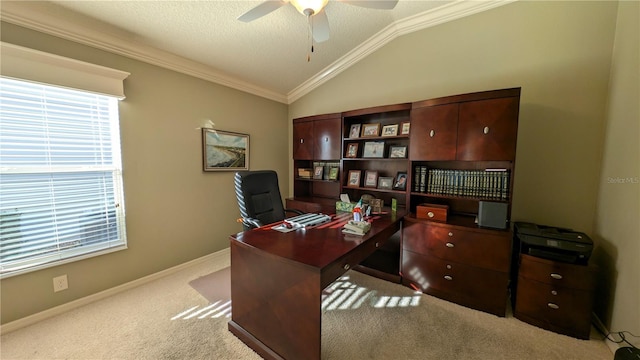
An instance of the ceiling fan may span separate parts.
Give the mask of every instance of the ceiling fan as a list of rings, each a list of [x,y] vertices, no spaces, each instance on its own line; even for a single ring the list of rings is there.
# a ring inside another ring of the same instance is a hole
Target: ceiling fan
[[[329,25],[327,16],[324,9],[329,0],[267,0],[238,17],[238,20],[245,22],[250,22],[268,14],[289,3],[291,3],[299,12],[307,17],[310,25],[311,34],[315,42],[322,42],[329,39]],[[337,0],[341,2],[362,7],[376,9],[393,9],[399,0]]]

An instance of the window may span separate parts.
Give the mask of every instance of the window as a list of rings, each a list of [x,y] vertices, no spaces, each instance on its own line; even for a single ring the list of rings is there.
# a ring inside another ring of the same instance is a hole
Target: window
[[[124,196],[122,187],[118,103],[116,97],[0,77],[0,270],[3,277],[126,248]]]

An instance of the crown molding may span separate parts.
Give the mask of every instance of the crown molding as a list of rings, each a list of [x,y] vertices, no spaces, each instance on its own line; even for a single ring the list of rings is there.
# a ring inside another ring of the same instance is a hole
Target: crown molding
[[[41,9],[31,5],[30,2],[16,2],[9,1],[3,2],[0,12],[0,20],[54,36],[134,59],[189,75],[252,94],[286,104],[287,100],[285,95],[255,85],[245,81],[234,78],[203,64],[146,45],[127,38],[131,34],[117,33],[96,23],[90,27],[77,24],[52,15]]]
[[[366,57],[393,40],[400,36],[488,10],[517,1],[513,0],[467,1],[459,0],[444,6],[409,17],[391,24],[327,67],[320,72],[297,87],[287,94],[288,103],[290,104],[294,102]]]
[[[0,19],[13,24],[82,44],[192,76],[258,96],[286,104],[291,104],[398,37],[413,32],[511,3],[518,0],[498,0],[476,1],[459,0],[449,4],[393,23],[288,93],[282,94],[227,75],[206,65],[142,44],[130,39],[131,34],[113,32],[113,28],[100,27],[100,25],[84,26],[59,18],[33,6],[28,2],[5,1],[0,8]]]

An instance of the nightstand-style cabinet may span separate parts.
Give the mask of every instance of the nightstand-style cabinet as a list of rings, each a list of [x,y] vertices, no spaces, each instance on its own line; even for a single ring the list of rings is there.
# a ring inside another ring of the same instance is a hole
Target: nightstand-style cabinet
[[[536,326],[559,333],[582,339],[589,339],[596,278],[596,268],[592,266],[564,263],[521,254],[518,274],[517,289],[514,311],[514,317]]]

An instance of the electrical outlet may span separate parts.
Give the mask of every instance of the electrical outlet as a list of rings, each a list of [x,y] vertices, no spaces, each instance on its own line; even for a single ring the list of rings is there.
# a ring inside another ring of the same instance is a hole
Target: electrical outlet
[[[65,275],[60,276],[53,278],[53,288],[54,292],[57,292],[68,289],[68,281],[66,273]]]

